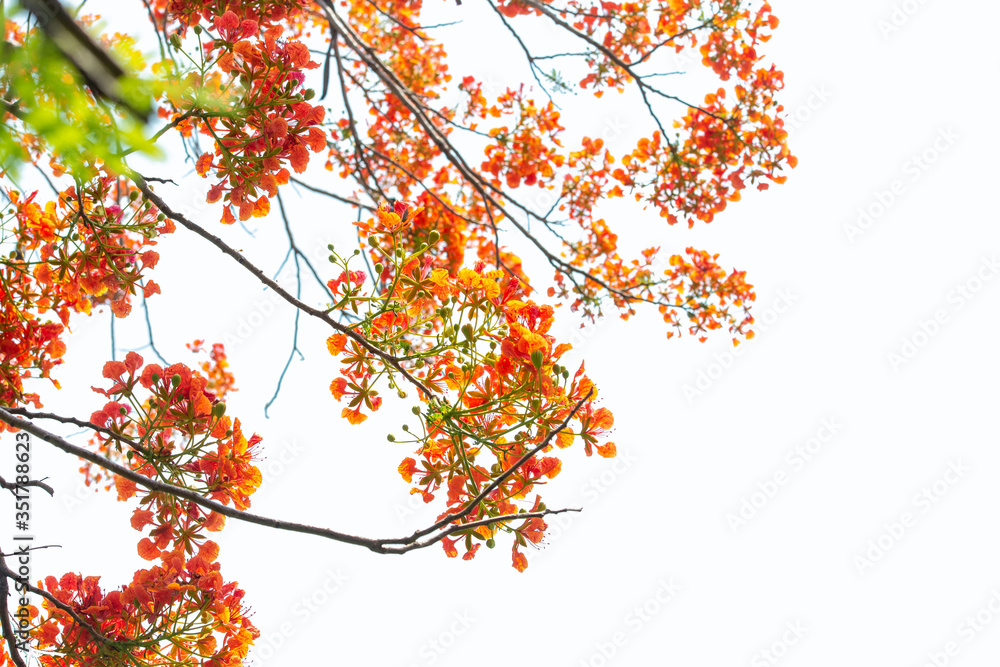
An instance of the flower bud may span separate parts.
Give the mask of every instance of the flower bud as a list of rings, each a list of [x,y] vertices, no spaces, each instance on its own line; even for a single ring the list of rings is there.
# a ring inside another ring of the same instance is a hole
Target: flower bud
[[[174,374],[171,378],[171,383],[173,387],[178,387],[181,382],[181,378],[182,379],[180,374]]]
[[[436,244],[440,239],[440,233],[436,230],[432,230],[428,236],[428,240],[430,244]]]

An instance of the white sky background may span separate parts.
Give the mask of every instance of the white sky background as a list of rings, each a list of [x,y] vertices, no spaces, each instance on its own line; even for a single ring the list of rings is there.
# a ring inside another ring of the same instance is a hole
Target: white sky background
[[[563,471],[543,492],[548,505],[584,508],[553,527],[544,550],[528,549],[529,569],[520,575],[511,566],[509,538],[469,562],[446,558],[439,546],[398,557],[231,521],[217,539],[225,578],[241,582],[261,633],[254,664],[495,665],[908,665],[986,665],[1000,653],[1000,485],[995,423],[1000,237],[988,197],[995,189],[997,55],[993,33],[1000,11],[992,2],[813,2],[774,1],[781,25],[764,51],[785,73],[792,151],[801,161],[785,185],[749,193],[709,225],[667,227],[653,212],[619,204],[604,213],[628,247],[662,245],[671,253],[690,245],[719,253],[722,266],[745,269],[757,292],[757,337],[734,352],[728,335],[668,342],[654,313],[589,329],[574,350],[615,415],[618,459],[586,458],[578,446],[562,452]],[[264,486],[253,498],[252,511],[369,536],[400,536],[425,525],[442,506],[413,509],[396,467],[409,450],[384,438],[407,420],[412,402],[387,398],[384,408],[361,426],[347,425],[327,388],[338,368],[323,346],[327,332],[303,321],[299,345],[307,361],[294,363],[268,420],[262,414],[291,345],[292,314],[221,253],[179,228],[159,246],[163,257],[153,276],[165,292],[149,301],[158,345],[167,358],[187,361],[186,340],[240,341],[227,346],[240,391],[229,399],[229,413],[265,437]],[[38,444],[33,470],[52,478],[58,497],[33,494],[35,541],[64,546],[36,554],[34,578],[75,570],[115,588],[144,564],[134,548],[141,535],[128,526],[132,504],[80,491],[75,462]],[[466,23],[439,33],[452,52],[452,72],[515,80],[523,63],[510,40],[473,0],[460,6],[431,0],[433,15]],[[103,400],[90,391],[109,352],[107,311],[89,322],[78,318],[60,379],[66,390],[48,393],[45,407],[86,418]],[[273,272],[284,243],[278,216],[255,222],[253,239],[236,227],[219,232],[219,209],[198,204],[208,181],[189,176],[181,190],[161,185],[158,192]],[[600,107],[582,107],[583,96],[557,98],[581,133],[604,136],[620,156],[650,124],[635,100],[605,98]],[[323,259],[328,241],[350,247],[352,211],[285,189],[300,244]],[[119,355],[146,342],[138,321],[119,330]],[[663,86],[696,91],[699,78],[665,78]],[[560,311],[558,334],[567,340],[579,322]],[[114,30],[130,30],[124,14],[105,14]],[[848,234],[861,209],[870,211],[872,221]],[[176,178],[182,171],[164,164],[146,171]],[[744,500],[757,504],[733,530]],[[809,461],[794,452],[813,446]]]

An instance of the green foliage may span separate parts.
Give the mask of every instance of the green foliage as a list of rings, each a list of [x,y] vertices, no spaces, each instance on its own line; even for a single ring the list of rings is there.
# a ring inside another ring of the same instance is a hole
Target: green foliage
[[[97,164],[103,163],[113,171],[122,171],[122,157],[134,151],[156,156],[159,149],[146,137],[144,124],[125,111],[119,111],[108,101],[95,98],[74,67],[41,31],[35,30],[29,33],[22,45],[6,45],[0,60],[0,90],[3,94],[3,104],[18,120],[0,125],[0,169],[17,173],[19,166],[47,153],[69,172],[82,178],[88,178]],[[151,85],[135,76],[126,75],[120,81],[124,99],[137,108],[151,108]],[[139,64],[134,56],[118,59],[127,70]],[[129,55],[127,50],[115,49],[117,56]]]

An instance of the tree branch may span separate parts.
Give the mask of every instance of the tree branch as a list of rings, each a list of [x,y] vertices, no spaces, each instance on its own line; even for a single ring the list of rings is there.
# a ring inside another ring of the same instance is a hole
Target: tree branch
[[[148,199],[154,203],[161,212],[196,234],[207,240],[236,261],[264,284],[294,307],[324,322],[335,330],[348,336],[357,342],[366,350],[399,373],[409,382],[429,396],[433,396],[434,392],[421,381],[404,368],[398,358],[381,350],[351,328],[337,322],[325,312],[308,305],[288,292],[251,263],[241,254],[217,237],[179,213],[174,211],[157,195],[152,191],[139,174],[130,170],[129,176]]]
[[[421,538],[469,514],[482,499],[500,484],[496,482],[469,503],[463,510],[435,523],[431,528],[422,530],[403,538],[366,538],[315,526],[276,519],[238,510],[216,501],[208,499],[191,490],[149,478],[66,440],[41,428],[30,421],[17,417],[5,408],[0,408],[0,421],[27,432],[65,452],[91,462],[151,491],[190,501],[204,508],[230,518],[271,528],[316,536],[364,547],[376,553],[397,554],[429,546],[458,531],[464,530],[471,525],[484,525],[575,510],[548,510],[487,518],[477,522],[453,526],[421,542]],[[564,421],[547,435],[543,443],[517,461],[511,468],[497,479],[501,481],[510,476],[536,452],[551,442],[552,438],[566,427],[569,421],[583,405],[586,398],[576,404]]]

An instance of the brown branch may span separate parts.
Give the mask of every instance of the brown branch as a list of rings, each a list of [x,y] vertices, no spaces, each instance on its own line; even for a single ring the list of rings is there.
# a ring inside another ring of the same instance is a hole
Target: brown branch
[[[337,322],[325,312],[310,306],[288,292],[265,274],[242,255],[219,238],[179,213],[174,211],[157,195],[149,187],[136,172],[129,170],[128,175],[147,198],[154,203],[161,212],[196,234],[207,240],[236,261],[264,284],[290,304],[301,311],[326,323],[333,329],[350,337],[366,350],[399,373],[409,382],[429,396],[433,396],[434,392],[421,381],[404,368],[398,358],[381,350],[351,328]]]
[[[149,478],[68,441],[10,413],[7,409],[0,408],[0,420],[14,427],[25,431],[69,454],[82,458],[149,490],[189,501],[204,508],[230,518],[280,530],[312,535],[367,548],[377,553],[388,554],[400,554],[416,549],[427,547],[456,532],[467,528],[470,524],[453,526],[421,543],[420,538],[471,512],[484,495],[482,494],[468,504],[466,508],[428,530],[419,531],[408,537],[400,538],[365,538],[325,528],[266,517],[239,510],[206,498],[192,490]],[[579,511],[564,509],[490,517],[473,525],[483,525],[568,511]],[[560,426],[550,432],[543,443],[533,451],[544,447],[558,433],[565,428],[569,420],[582,405],[581,400]],[[523,457],[504,473],[506,479],[530,458],[530,454]]]
[[[8,606],[9,587],[7,577],[0,577],[0,625],[8,647],[8,654],[17,667],[27,667],[18,651],[17,640],[10,622],[10,616]],[[2,556],[0,556],[0,564],[3,564],[3,570],[7,569]]]
[[[0,475],[0,488],[1,488],[11,491],[16,497],[16,491],[24,487],[36,487],[41,488],[47,492],[50,496],[54,496],[54,490],[50,485],[46,484],[41,480],[31,480],[27,482],[10,483]]]
[[[372,548],[377,545],[375,540],[350,535],[327,529],[268,518],[235,509],[216,501],[208,499],[191,490],[146,477],[128,468],[71,443],[62,438],[39,427],[31,422],[15,416],[5,409],[0,408],[0,420],[10,425],[28,432],[63,451],[91,462],[126,479],[153,491],[166,494],[192,502],[204,508],[228,517],[268,527],[315,535],[343,542]]]
[[[415,532],[408,540],[418,539],[439,529],[448,524],[463,518],[473,511],[481,501],[498,488],[519,468],[536,454],[549,445],[554,437],[568,426],[569,422],[593,394],[593,387],[583,398],[579,400],[558,427],[551,431],[541,443],[521,456],[509,469],[500,475],[489,485],[467,504],[461,511],[447,516],[425,529]]]
[[[492,188],[465,160],[414,99],[415,95],[398,77],[393,70],[382,62],[374,49],[366,44],[347,22],[337,14],[332,0],[322,0],[321,7],[325,14],[333,37],[342,36],[346,43],[412,114],[427,136],[481,197],[492,227],[497,233],[497,227],[493,212],[494,208],[502,213],[526,239],[542,253],[553,267],[569,276],[578,275],[586,281],[590,281],[612,294],[627,302],[644,300],[614,287],[600,278],[567,262],[551,251],[522,224],[517,221],[495,197],[487,192],[487,188]],[[666,301],[653,302],[671,308],[676,306]],[[536,0],[523,0],[529,5]],[[498,265],[511,270],[498,261]],[[499,245],[496,250],[499,256]]]
[[[89,623],[80,616],[74,609],[51,594],[30,584],[26,581],[19,579],[18,575],[9,569],[5,563],[4,556],[0,554],[0,595],[3,599],[3,606],[6,607],[7,587],[8,579],[19,581],[27,590],[40,596],[47,600],[60,610],[70,615],[76,623],[85,629],[99,642],[103,644],[116,645],[115,641],[108,638],[99,632]],[[3,609],[3,621],[7,616],[6,609]],[[6,624],[4,630],[6,635]]]
[[[102,434],[127,445],[139,453],[147,460],[156,457],[148,449],[129,438],[104,427],[98,426],[90,422],[71,417],[64,416],[53,413],[33,412],[23,408],[17,408],[7,407],[6,410],[13,414],[22,416],[32,419],[45,419],[78,426],[82,428],[90,429]]]
[[[368,211],[375,212],[377,207],[364,204],[356,200],[353,200],[331,192],[306,183],[294,177],[290,177],[290,181],[308,190],[331,198],[337,201],[357,207]]]

